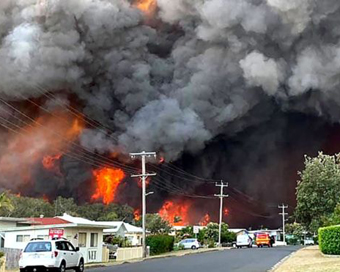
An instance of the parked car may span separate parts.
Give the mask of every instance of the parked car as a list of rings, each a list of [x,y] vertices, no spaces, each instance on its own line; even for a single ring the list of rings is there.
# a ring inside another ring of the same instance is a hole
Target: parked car
[[[20,272],[29,271],[33,271],[34,269],[55,270],[61,272],[65,272],[66,269],[73,269],[77,272],[84,272],[84,260],[83,255],[79,251],[79,247],[75,248],[70,242],[65,239],[59,239],[57,240],[33,240],[28,243],[23,251],[22,251],[19,262]]]
[[[315,245],[315,243],[313,239],[314,238],[305,238],[304,241],[304,245]]]
[[[197,239],[189,238],[191,239],[185,239],[179,242],[179,245],[181,245],[185,248],[183,249],[197,249],[201,247],[201,246]]]
[[[252,246],[252,241],[251,237],[247,234],[243,234],[245,235],[239,235],[237,236],[236,247],[239,248],[246,247],[251,248]]]
[[[106,243],[103,243],[103,246],[107,247],[109,250],[109,259],[116,259],[117,255],[117,253],[118,245],[114,245]]]
[[[256,244],[259,248],[260,247],[266,246],[271,247],[271,240],[269,234],[265,233],[257,233],[256,236]]]

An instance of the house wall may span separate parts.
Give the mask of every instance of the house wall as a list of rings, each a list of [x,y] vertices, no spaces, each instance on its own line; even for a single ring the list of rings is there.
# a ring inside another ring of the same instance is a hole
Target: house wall
[[[81,228],[75,227],[73,228],[64,228],[65,232],[65,237],[76,247],[80,246],[78,242],[79,237],[79,233],[86,233],[86,247],[80,247],[80,252],[84,255],[85,263],[94,262],[102,262],[102,252],[103,248],[102,244],[103,240],[103,234],[102,229],[94,228]],[[5,248],[20,249],[24,249],[28,242],[17,242],[17,235],[29,235],[29,239],[41,237],[48,238],[49,232],[49,228],[44,229],[34,229],[18,231],[8,232],[5,233]],[[95,233],[98,234],[97,239],[97,247],[91,247],[91,233]]]
[[[126,233],[125,236],[130,242],[132,245],[133,246],[137,246],[141,245],[142,238],[142,234],[140,233]]]
[[[17,226],[17,222],[1,221],[0,222],[0,230],[4,230],[12,228],[15,228]]]
[[[80,248],[80,252],[84,255],[85,263],[98,262],[102,262],[103,240],[103,233],[102,229],[98,229],[94,228],[95,229],[87,228],[69,228],[71,229],[66,229],[65,234],[66,238],[70,241],[71,241],[74,246]],[[79,244],[79,233],[86,233],[86,247],[80,247]],[[91,247],[91,233],[98,233],[97,247]]]

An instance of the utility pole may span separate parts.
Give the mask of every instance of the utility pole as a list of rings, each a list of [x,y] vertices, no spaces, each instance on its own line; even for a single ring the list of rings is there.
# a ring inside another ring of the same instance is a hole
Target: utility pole
[[[146,158],[152,156],[156,158],[156,153],[154,152],[146,152],[144,151],[140,153],[130,153],[131,158],[134,159],[138,156],[139,157],[141,157],[142,165],[142,174],[136,175],[132,175],[130,176],[134,178],[136,177],[140,177],[142,181],[142,223],[143,233],[142,238],[143,258],[147,257],[146,256],[146,224],[145,220],[146,214],[146,196],[152,193],[146,193],[146,178],[152,176],[156,176],[156,173],[146,173]]]
[[[221,230],[222,226],[223,208],[223,199],[226,197],[228,197],[228,195],[224,195],[224,187],[228,187],[228,183],[224,184],[222,179],[220,184],[216,183],[215,185],[216,187],[220,187],[220,194],[215,194],[215,197],[219,197],[220,199],[220,205],[219,222],[219,230],[218,245],[221,246]]]
[[[289,208],[288,207],[288,205],[285,206],[283,203],[282,205],[277,207],[280,209],[282,209],[282,213],[278,213],[281,215],[282,215],[282,222],[283,228],[282,226],[283,236],[283,240],[284,244],[286,242],[285,237],[285,223],[286,221],[285,216],[289,214],[287,213],[285,213],[285,209]]]

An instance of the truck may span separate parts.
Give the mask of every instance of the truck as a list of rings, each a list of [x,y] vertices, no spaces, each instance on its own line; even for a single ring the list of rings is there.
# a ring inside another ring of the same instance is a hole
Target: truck
[[[269,234],[265,233],[257,233],[256,236],[256,245],[259,247],[267,246],[270,247],[272,246],[271,241]]]

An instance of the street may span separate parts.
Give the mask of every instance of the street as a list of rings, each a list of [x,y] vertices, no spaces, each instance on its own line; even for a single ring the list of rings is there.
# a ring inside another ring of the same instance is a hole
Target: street
[[[278,262],[291,253],[299,249],[300,247],[276,247],[272,248],[263,248],[241,249],[233,249],[216,252],[205,253],[190,255],[179,257],[155,259],[141,262],[114,266],[110,267],[91,269],[87,269],[87,271],[94,272],[166,272],[186,272],[190,271],[199,272],[264,272],[269,270]]]

